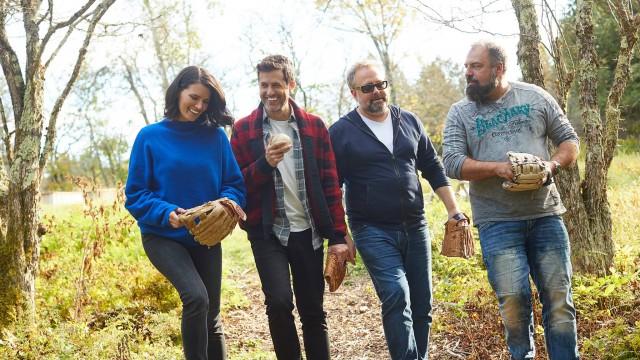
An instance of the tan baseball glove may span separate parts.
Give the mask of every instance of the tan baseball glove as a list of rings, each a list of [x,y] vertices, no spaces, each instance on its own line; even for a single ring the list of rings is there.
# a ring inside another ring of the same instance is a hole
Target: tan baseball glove
[[[456,220],[455,218],[449,219],[445,224],[445,232],[442,246],[441,255],[449,257],[461,257],[467,259],[471,257],[475,254],[474,241],[468,216],[464,214],[465,219]]]
[[[503,189],[510,191],[525,191],[536,190],[551,183],[552,178],[550,169],[542,159],[534,155],[526,153],[508,152],[508,159],[511,165],[513,176],[513,181],[504,181],[502,184]]]
[[[346,275],[347,267],[347,260],[339,261],[337,255],[332,253],[328,253],[324,273],[324,277],[326,281],[329,286],[329,292],[335,292],[339,288],[344,279]],[[345,239],[349,248],[353,253],[353,262],[355,265],[355,246],[350,236],[346,236]]]
[[[193,236],[198,243],[211,247],[216,245],[232,232],[239,220],[246,220],[246,215],[240,206],[233,201],[227,198],[222,198],[217,200],[208,202],[199,206],[189,209],[185,212],[179,215],[179,219]]]

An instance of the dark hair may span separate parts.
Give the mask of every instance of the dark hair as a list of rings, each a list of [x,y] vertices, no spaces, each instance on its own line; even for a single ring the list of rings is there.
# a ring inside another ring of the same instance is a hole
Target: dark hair
[[[166,90],[165,99],[165,106],[164,115],[172,119],[176,119],[179,115],[179,99],[182,91],[194,83],[200,83],[209,89],[210,93],[210,99],[206,111],[196,120],[203,120],[205,124],[213,126],[228,126],[232,125],[234,120],[226,106],[226,102],[224,93],[220,84],[214,76],[202,67],[196,66],[188,66],[179,73]]]
[[[276,70],[282,70],[285,82],[289,83],[290,81],[295,79],[294,73],[293,66],[292,62],[285,56],[281,55],[269,55],[260,61],[256,67],[258,76],[260,72],[270,72]]]

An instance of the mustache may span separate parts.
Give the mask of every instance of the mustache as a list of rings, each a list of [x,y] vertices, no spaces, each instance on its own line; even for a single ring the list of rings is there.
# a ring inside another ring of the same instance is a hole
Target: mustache
[[[478,79],[473,76],[466,76],[466,80],[467,84],[468,84],[475,81],[475,82],[479,82]]]

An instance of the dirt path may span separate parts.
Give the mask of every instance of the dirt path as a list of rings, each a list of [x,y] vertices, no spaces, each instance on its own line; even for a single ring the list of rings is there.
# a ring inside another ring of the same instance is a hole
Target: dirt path
[[[381,324],[379,303],[369,277],[365,274],[358,276],[350,276],[339,290],[334,293],[325,292],[325,310],[328,315],[328,320],[332,359],[339,360],[345,359],[378,360],[389,358]],[[275,359],[271,343],[259,280],[254,269],[243,274],[244,291],[250,302],[248,308],[229,310],[224,319],[226,334],[229,348],[245,353],[244,358],[253,358],[247,354],[264,352],[264,357],[254,355],[259,358]],[[430,359],[459,359],[464,358],[451,351],[449,343],[436,335],[432,337],[430,348]],[[296,320],[298,327],[298,334],[301,335],[300,322]]]

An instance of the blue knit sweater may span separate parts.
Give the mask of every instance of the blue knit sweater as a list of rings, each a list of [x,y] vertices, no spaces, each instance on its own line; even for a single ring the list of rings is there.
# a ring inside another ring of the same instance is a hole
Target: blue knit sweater
[[[185,122],[175,121],[165,118],[160,122],[146,126],[138,133],[131,152],[128,177],[125,192],[127,198],[125,206],[136,220],[143,234],[153,234],[169,238],[190,246],[197,246],[196,242],[184,227],[177,229],[172,228],[169,223],[169,214],[179,207],[186,209],[226,196],[244,208],[246,193],[242,175],[231,150],[227,136],[222,128],[205,126],[198,122]]]

